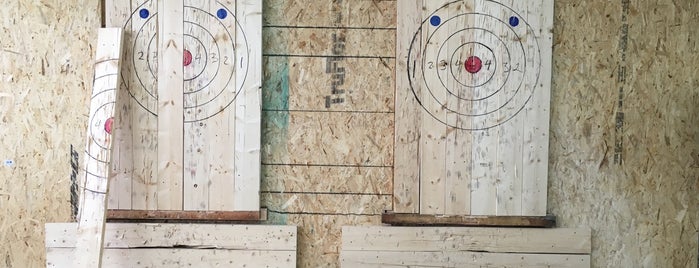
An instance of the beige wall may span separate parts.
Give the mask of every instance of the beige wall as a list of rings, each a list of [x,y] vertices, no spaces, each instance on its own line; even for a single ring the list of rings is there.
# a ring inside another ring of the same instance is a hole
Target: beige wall
[[[697,253],[699,154],[699,88],[699,49],[696,37],[699,33],[699,5],[692,0],[631,1],[625,12],[621,1],[590,1],[556,0],[556,8],[550,158],[549,211],[559,217],[559,226],[590,226],[593,230],[593,266],[601,267],[697,267]],[[82,150],[92,72],[91,64],[99,17],[97,1],[14,1],[0,4],[1,35],[0,40],[0,160],[11,159],[15,161],[13,168],[0,165],[0,267],[39,267],[43,265],[43,223],[70,221],[69,186],[71,144]],[[337,261],[340,226],[348,224],[379,224],[378,216],[372,214],[386,206],[384,196],[324,196],[263,193],[265,205],[282,213],[269,212],[273,222],[299,225],[299,263],[306,268]],[[321,160],[342,159],[343,142],[352,151],[354,139],[370,135],[379,145],[392,135],[392,122],[383,122],[383,117],[344,118],[351,127],[334,129],[332,136],[320,128],[323,123],[337,118],[298,114],[264,113],[263,162],[289,161],[306,146],[329,149]],[[263,189],[327,192],[368,192],[380,194],[390,189],[390,169],[266,168]],[[305,74],[321,86],[328,78],[317,65],[325,62],[265,57],[265,92],[279,91],[286,85],[292,107],[304,101],[294,79]],[[296,24],[326,26],[337,19],[330,1],[308,1],[265,0],[265,24]],[[392,96],[393,84],[379,74],[392,71],[396,61],[387,59],[374,62],[350,62],[355,74],[347,80],[377,94],[366,97],[372,101],[351,105],[370,110],[392,110],[392,101],[380,101]],[[291,30],[265,28],[264,53],[314,53],[331,32],[323,29],[300,33]],[[395,27],[395,1],[353,0],[338,5],[345,24],[360,24],[371,19],[369,26]],[[395,53],[381,36],[364,41],[362,51],[383,55]],[[623,101],[623,132],[616,129],[620,83],[618,77],[619,66],[626,66]],[[626,11],[629,28],[625,62],[622,60],[622,16]],[[623,140],[622,165],[614,163],[615,143],[619,139]],[[295,131],[309,131],[330,145],[303,139]],[[342,177],[343,182],[327,183],[332,177]],[[378,157],[393,156],[378,148]],[[366,125],[378,131],[366,133]],[[315,212],[310,215],[293,211]],[[301,34],[310,41],[299,40]]]

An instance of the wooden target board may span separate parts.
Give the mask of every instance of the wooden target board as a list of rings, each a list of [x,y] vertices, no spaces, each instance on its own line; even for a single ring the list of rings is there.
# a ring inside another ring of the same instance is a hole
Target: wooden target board
[[[123,82],[118,100],[113,166],[114,177],[109,196],[109,209],[144,210],[234,211],[259,211],[261,80],[261,1],[154,0],[106,1],[107,26],[122,27],[125,33],[125,48],[122,72]]]
[[[396,120],[394,211],[398,213],[408,213],[458,215],[514,215],[542,216],[546,215],[548,143],[551,67],[553,0],[518,1],[510,0],[495,1],[487,0],[427,0],[423,1],[398,1]]]

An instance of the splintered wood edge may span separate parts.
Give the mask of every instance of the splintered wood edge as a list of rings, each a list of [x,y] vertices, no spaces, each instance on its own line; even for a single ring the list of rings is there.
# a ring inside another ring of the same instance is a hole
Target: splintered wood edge
[[[486,216],[456,215],[452,216],[446,215],[428,215],[385,212],[381,218],[382,223],[397,226],[456,226],[479,227],[525,227],[548,228],[552,228],[556,226],[556,218],[554,215],[540,216]]]
[[[129,210],[111,209],[107,211],[107,221],[159,221],[163,220],[172,221],[185,221],[218,222],[256,222],[266,220],[267,213],[265,208],[258,211],[175,211],[153,210]]]

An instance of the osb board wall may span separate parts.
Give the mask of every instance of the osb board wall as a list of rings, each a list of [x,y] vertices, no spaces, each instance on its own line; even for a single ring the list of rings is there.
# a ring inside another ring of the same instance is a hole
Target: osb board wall
[[[44,222],[64,222],[70,220],[69,192],[71,167],[70,146],[74,145],[80,153],[84,147],[84,137],[92,79],[94,47],[99,20],[98,1],[61,1],[57,0],[31,1],[12,0],[3,2],[0,6],[0,24],[2,28],[0,42],[0,137],[0,267],[44,267]],[[4,160],[13,160],[14,164],[6,167]]]
[[[590,226],[593,230],[593,267],[697,267],[697,241],[699,190],[699,62],[699,3],[693,0],[629,1],[590,1],[556,0],[556,17],[554,35],[554,78],[550,144],[549,211],[557,216],[561,226]]]
[[[630,1],[590,1],[556,0],[555,14],[550,161],[549,212],[558,216],[560,227],[590,226],[593,231],[592,267],[697,267],[699,150],[698,129],[699,77],[696,70],[699,65],[696,31],[699,26],[699,6],[692,0]],[[396,2],[371,0],[264,0],[264,42],[263,182],[263,205],[270,207],[270,223],[299,224],[299,267],[337,266],[341,225],[379,225],[379,213],[390,206],[392,175],[394,35]],[[0,6],[4,38],[0,38],[3,82],[0,86],[0,160],[11,158],[17,163],[11,168],[0,166],[0,267],[37,267],[43,265],[43,222],[69,221],[68,195],[70,167],[69,144],[82,145],[88,98],[92,49],[98,24],[97,3],[89,2],[75,4],[53,1],[17,4],[17,0]],[[343,54],[361,56],[340,61],[346,75],[341,88],[348,92],[331,95],[332,75],[341,74],[337,68],[326,70],[327,59],[308,55],[332,55],[332,33],[345,35]],[[325,106],[326,96],[345,99],[344,104]],[[619,79],[620,66],[626,66],[625,79]],[[620,86],[623,85],[623,107],[619,109]],[[617,125],[617,111],[624,112],[624,120]],[[615,154],[621,158],[623,165],[615,164]],[[339,25],[352,28],[338,30],[330,27]],[[293,26],[311,26],[296,30]]]

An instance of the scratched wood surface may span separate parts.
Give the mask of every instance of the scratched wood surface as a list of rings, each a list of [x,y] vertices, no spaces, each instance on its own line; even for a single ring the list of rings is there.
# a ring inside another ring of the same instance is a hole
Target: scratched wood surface
[[[442,0],[438,1],[399,1],[396,82],[396,93],[394,209],[398,213],[409,213],[459,215],[517,215],[542,216],[546,214],[549,108],[550,90],[553,0],[528,1]]]
[[[123,92],[120,96],[117,124],[120,134],[115,138],[114,191],[110,194],[109,207],[115,209],[152,210],[231,211],[259,211],[261,111],[261,3],[257,1],[201,1],[187,0],[177,1],[133,0],[133,1],[106,1],[106,25],[125,28],[126,42]]]
[[[77,230],[75,235],[77,239],[76,246],[80,254],[66,258],[70,263],[74,261],[75,267],[101,267],[102,250],[107,209],[110,173],[109,164],[111,160],[113,140],[112,135],[117,91],[121,82],[119,73],[122,62],[123,32],[121,28],[103,28],[98,31],[97,49],[95,58],[93,88],[91,98],[85,154],[85,169],[84,176],[81,180],[80,198]]]
[[[591,239],[591,232],[589,228],[562,228],[546,229],[474,227],[470,228],[458,227],[385,227],[377,226],[348,226],[342,228],[342,245],[340,261],[343,267],[514,267],[590,267]]]

